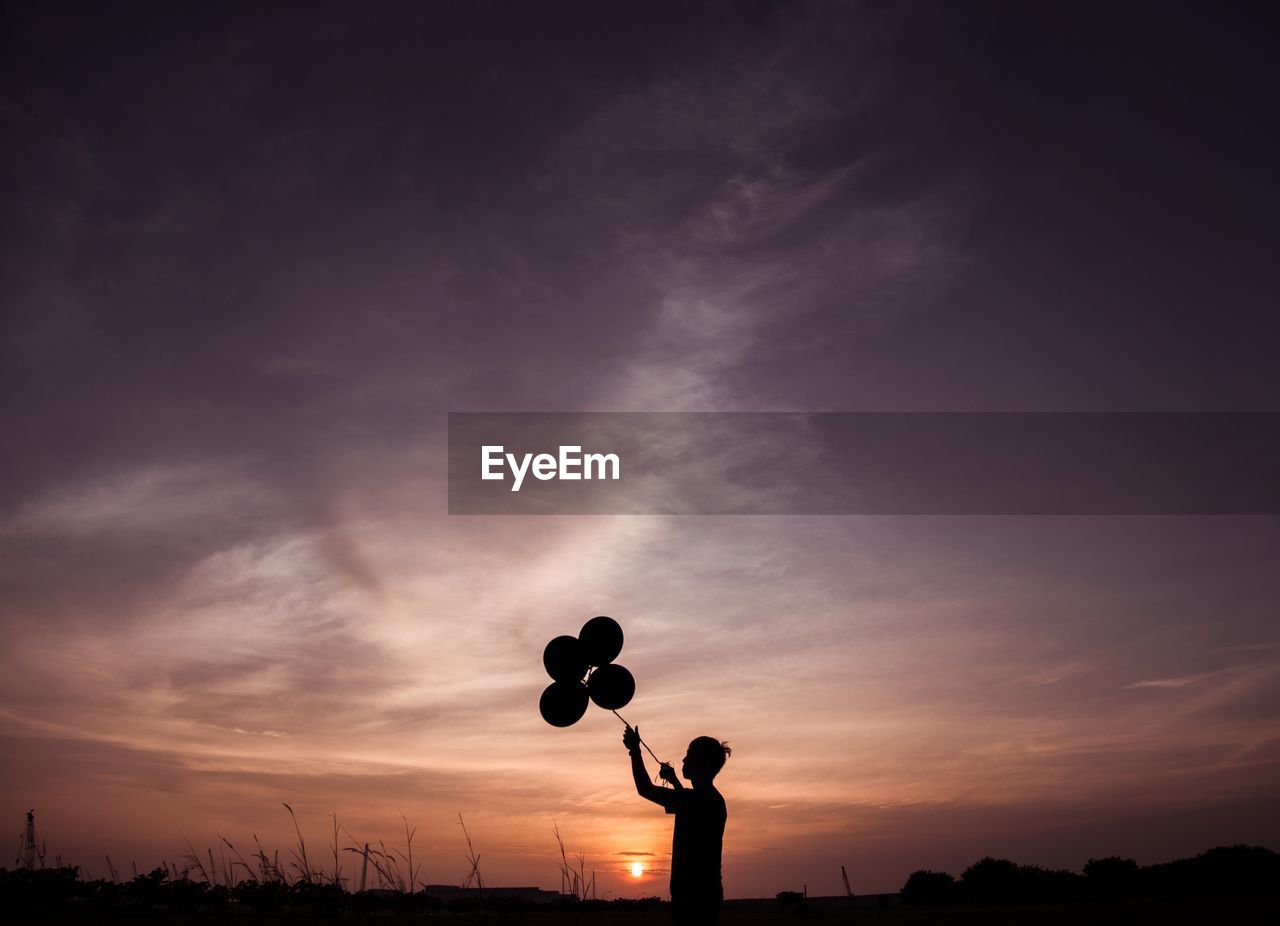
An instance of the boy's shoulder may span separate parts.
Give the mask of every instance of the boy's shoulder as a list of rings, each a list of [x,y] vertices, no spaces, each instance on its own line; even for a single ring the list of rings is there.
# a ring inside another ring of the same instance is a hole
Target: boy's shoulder
[[[689,802],[700,806],[711,806],[722,807],[726,804],[724,798],[720,791],[713,785],[701,790],[697,789],[689,789],[685,792],[689,797]]]

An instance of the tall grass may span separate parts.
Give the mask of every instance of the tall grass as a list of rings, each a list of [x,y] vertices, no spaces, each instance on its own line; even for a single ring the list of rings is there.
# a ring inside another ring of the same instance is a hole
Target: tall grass
[[[416,827],[411,827],[405,815],[401,813],[406,838],[405,849],[388,848],[382,840],[378,840],[378,848],[374,848],[367,841],[362,845],[348,832],[341,828],[335,819],[335,843],[339,830],[345,833],[351,845],[342,849],[361,856],[365,866],[372,865],[378,880],[378,888],[403,893],[414,893],[421,878],[421,864],[415,865],[413,858],[413,841],[416,834]]]
[[[186,835],[182,837],[186,850],[176,862],[162,861],[158,869],[171,881],[195,880],[212,887],[232,888],[241,884],[286,886],[327,885],[346,891],[377,889],[412,895],[426,885],[421,862],[415,859],[414,844],[418,832],[404,813],[400,814],[404,831],[403,846],[389,846],[380,838],[376,842],[359,840],[340,823],[336,813],[330,815],[333,833],[326,865],[310,854],[299,818],[290,804],[282,801],[294,830],[294,845],[287,849],[283,862],[279,848],[269,852],[256,833],[252,834],[254,850],[246,854],[221,833],[217,838],[219,852],[216,858],[211,847],[199,852]],[[587,874],[585,853],[569,853],[557,822],[553,819],[553,831],[560,857],[561,893],[579,900],[590,899],[596,892],[595,873]],[[461,812],[457,818],[465,840],[468,871],[460,886],[482,890],[486,887],[480,866],[481,860]],[[359,857],[358,872],[344,877],[343,860],[348,852]],[[122,880],[110,856],[105,856],[108,880],[115,882]]]
[[[595,873],[588,879],[585,873],[585,853],[578,853],[573,856],[577,863],[576,870],[572,865],[557,823],[553,817],[553,832],[558,845],[561,858],[560,872],[561,876],[561,892],[580,900],[585,900],[595,895]]]
[[[295,842],[283,864],[279,849],[269,855],[256,833],[252,836],[256,850],[247,858],[226,836],[218,835],[221,863],[216,863],[211,847],[202,855],[184,835],[183,840],[188,851],[180,857],[181,865],[163,862],[161,866],[172,880],[197,879],[209,885],[231,887],[246,881],[257,885],[276,884],[287,886],[313,885],[332,885],[345,890],[358,889],[343,876],[342,853],[349,852],[362,856],[366,866],[372,867],[376,883],[365,886],[405,893],[414,893],[423,884],[421,863],[413,860],[413,844],[417,829],[401,814],[405,835],[404,847],[389,847],[380,839],[374,848],[369,842],[361,843],[341,825],[335,812],[332,816],[331,866],[328,870],[310,854],[297,816],[290,804],[282,802],[294,828]],[[120,880],[108,856],[107,863],[110,880]],[[344,837],[350,846],[339,845]]]
[[[458,815],[459,823],[462,828],[467,846],[467,859],[470,865],[469,873],[462,883],[463,887],[473,887],[483,890],[484,884],[479,867],[480,855],[474,851],[472,842],[460,812]]]

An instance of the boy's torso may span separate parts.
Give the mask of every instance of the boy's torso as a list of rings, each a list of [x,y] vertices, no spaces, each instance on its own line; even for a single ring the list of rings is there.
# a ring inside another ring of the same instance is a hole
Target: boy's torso
[[[727,815],[725,803],[720,793],[712,787],[705,789],[688,789],[682,793],[671,812],[676,816],[673,838],[671,888],[672,897],[721,895],[721,860],[723,836]]]

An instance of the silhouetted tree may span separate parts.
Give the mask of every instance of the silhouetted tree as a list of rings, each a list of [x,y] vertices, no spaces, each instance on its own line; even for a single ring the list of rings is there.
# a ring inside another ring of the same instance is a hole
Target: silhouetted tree
[[[1134,859],[1112,856],[1101,859],[1091,859],[1084,865],[1083,872],[1089,893],[1094,896],[1111,897],[1130,895],[1139,889],[1139,865]]]
[[[1013,861],[986,857],[970,866],[961,874],[960,885],[964,898],[970,902],[985,903],[1009,902],[1018,898],[1019,890],[1019,868]]]
[[[968,902],[990,904],[1065,901],[1074,899],[1082,894],[1083,878],[1071,871],[1046,869],[1036,866],[1020,866],[1008,860],[988,857],[969,867],[961,876],[960,894]]]
[[[1175,894],[1214,893],[1234,891],[1280,891],[1280,854],[1262,847],[1236,845],[1228,847],[1217,847],[1194,857],[1145,867],[1140,870],[1139,879],[1140,889],[1145,893]]]
[[[927,870],[918,870],[910,875],[900,892],[903,903],[912,906],[942,906],[955,903],[957,896],[955,879],[950,873]]]

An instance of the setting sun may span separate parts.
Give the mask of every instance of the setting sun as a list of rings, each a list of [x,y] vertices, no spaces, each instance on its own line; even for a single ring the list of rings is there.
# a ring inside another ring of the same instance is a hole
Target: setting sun
[[[636,878],[641,877],[645,870],[643,864],[636,862],[630,864],[631,875]]]

